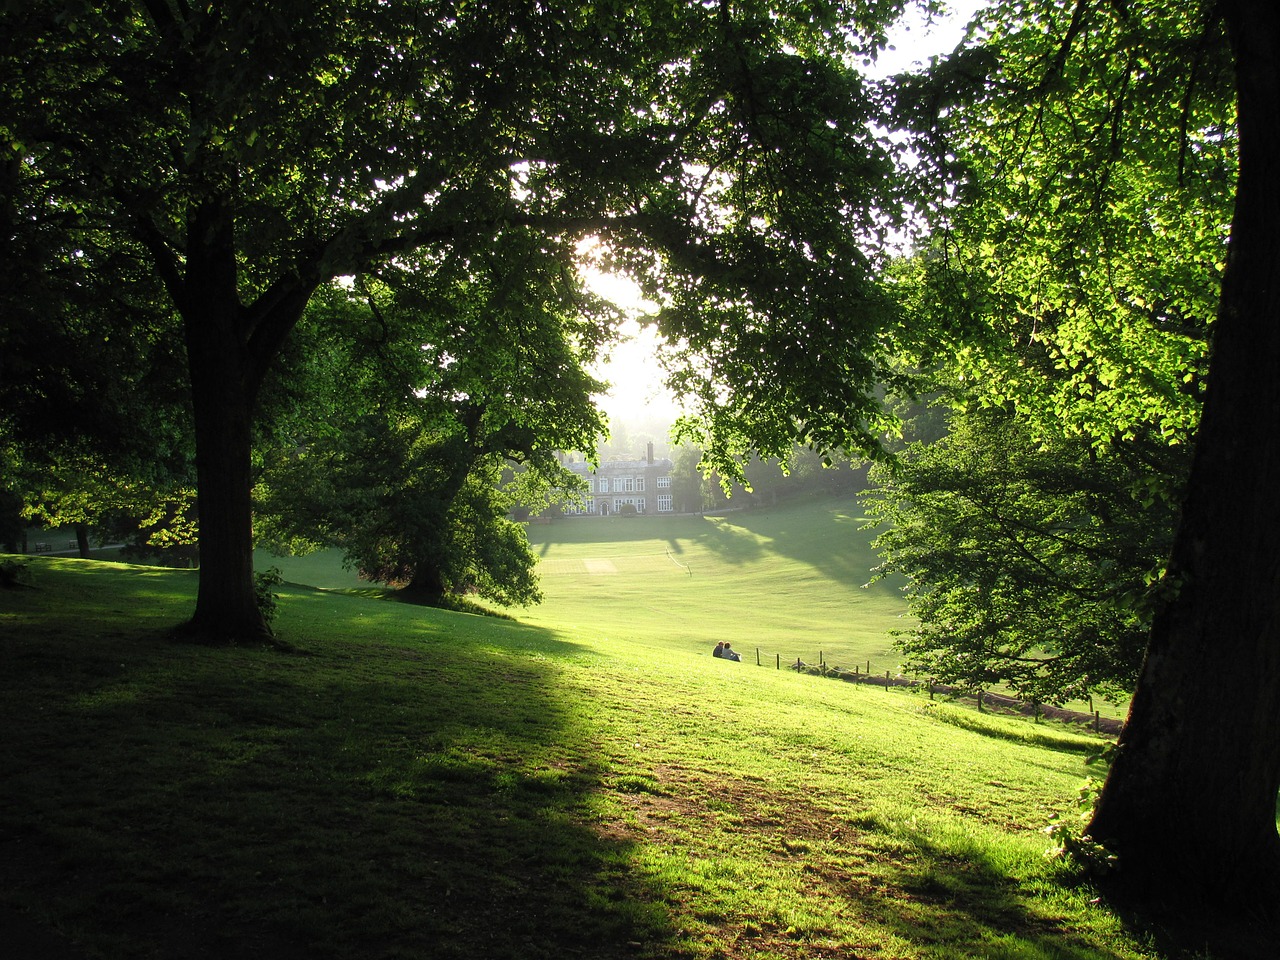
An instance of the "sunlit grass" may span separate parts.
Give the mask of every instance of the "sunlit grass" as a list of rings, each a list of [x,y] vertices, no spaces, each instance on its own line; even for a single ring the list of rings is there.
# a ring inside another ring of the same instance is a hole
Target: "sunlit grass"
[[[327,957],[621,957],[1132,958],[1157,956],[1098,903],[1092,889],[1045,858],[1044,824],[1072,808],[1092,739],[1061,727],[977,713],[915,695],[710,658],[725,611],[735,611],[734,645],[749,647],[775,636],[821,645],[828,659],[872,656],[875,633],[842,624],[895,617],[896,594],[849,587],[844,600],[861,602],[861,616],[812,621],[792,610],[838,580],[863,583],[858,561],[812,539],[805,514],[699,520],[708,527],[639,528],[614,564],[676,545],[690,568],[641,613],[617,598],[651,593],[659,571],[598,575],[590,592],[579,569],[557,574],[552,564],[600,557],[586,524],[554,524],[540,541],[549,601],[514,623],[293,586],[283,588],[277,629],[307,655],[174,645],[166,630],[190,613],[195,575],[56,559],[31,562],[36,589],[0,592],[0,715],[9,745],[0,761],[0,832],[20,854],[1,867],[5,900],[104,956],[179,955],[195,936],[215,954]]]
[[[717,641],[728,640],[754,662],[758,650],[764,662],[819,661],[850,667],[872,661],[873,669],[897,671],[898,658],[891,648],[890,630],[901,627],[906,606],[894,584],[866,586],[876,562],[858,512],[846,504],[827,500],[771,511],[739,512],[710,517],[582,519],[530,526],[529,535],[539,556],[545,603],[521,616],[532,623],[569,623],[620,639],[632,639],[659,648],[709,650]]]

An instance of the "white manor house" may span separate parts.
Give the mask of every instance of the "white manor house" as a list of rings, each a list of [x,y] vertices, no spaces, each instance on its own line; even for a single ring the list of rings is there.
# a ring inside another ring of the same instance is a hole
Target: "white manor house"
[[[587,480],[587,490],[583,506],[566,505],[564,512],[570,516],[604,516],[634,512],[640,515],[670,513],[674,510],[671,486],[672,461],[667,458],[654,459],[653,445],[649,444],[644,459],[603,461],[594,470],[588,462],[578,461],[565,464],[566,468]]]

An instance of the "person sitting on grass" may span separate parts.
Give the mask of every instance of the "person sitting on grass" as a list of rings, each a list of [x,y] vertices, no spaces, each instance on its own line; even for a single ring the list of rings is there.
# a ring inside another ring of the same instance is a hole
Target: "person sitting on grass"
[[[740,662],[742,658],[736,651],[733,651],[729,642],[724,642],[721,657],[727,659]]]
[[[724,657],[725,642],[718,642],[713,652],[713,657],[721,658]]]

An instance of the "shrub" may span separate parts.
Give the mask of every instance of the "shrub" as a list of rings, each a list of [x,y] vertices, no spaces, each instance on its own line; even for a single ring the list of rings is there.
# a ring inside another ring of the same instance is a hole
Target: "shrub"
[[[6,560],[0,563],[0,587],[12,589],[31,586],[27,564],[23,562],[14,560]]]
[[[278,594],[274,593],[274,589],[284,582],[278,567],[272,566],[266,570],[255,573],[255,592],[257,604],[269,629],[275,618],[277,611]]]

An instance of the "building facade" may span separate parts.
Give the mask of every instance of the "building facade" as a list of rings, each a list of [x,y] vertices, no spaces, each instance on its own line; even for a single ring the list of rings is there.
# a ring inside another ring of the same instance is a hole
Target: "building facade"
[[[667,458],[654,459],[651,443],[644,459],[604,461],[594,468],[588,463],[580,461],[566,464],[567,469],[584,478],[588,486],[583,506],[566,505],[564,512],[570,516],[605,516],[634,513],[644,515],[670,513],[674,510],[671,485],[672,461]]]

